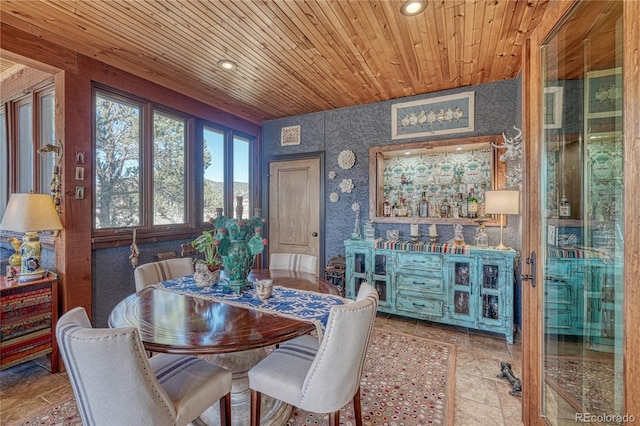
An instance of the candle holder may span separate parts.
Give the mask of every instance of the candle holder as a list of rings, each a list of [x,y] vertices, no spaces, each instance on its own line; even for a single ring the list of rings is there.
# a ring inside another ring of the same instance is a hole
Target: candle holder
[[[435,244],[437,241],[437,239],[439,235],[435,234],[437,235],[429,235],[429,242],[433,244]]]

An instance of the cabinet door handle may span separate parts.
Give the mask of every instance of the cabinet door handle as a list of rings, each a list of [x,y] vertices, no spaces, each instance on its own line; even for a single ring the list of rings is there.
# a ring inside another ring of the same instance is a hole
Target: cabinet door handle
[[[413,305],[417,307],[421,307],[425,308],[426,306],[426,305],[414,302],[413,301]]]

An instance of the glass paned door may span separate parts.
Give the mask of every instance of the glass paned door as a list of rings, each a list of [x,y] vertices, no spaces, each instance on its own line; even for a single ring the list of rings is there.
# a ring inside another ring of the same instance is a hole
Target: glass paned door
[[[541,247],[543,295],[542,414],[549,424],[557,425],[589,422],[593,413],[615,417],[623,414],[623,394],[622,348],[623,328],[622,306],[624,229],[623,224],[623,175],[622,42],[623,38],[622,17],[623,1],[603,1],[599,2],[580,2],[542,45],[542,133],[543,137],[540,217],[542,222],[540,239],[544,242]]]
[[[455,261],[445,261],[445,269],[450,277],[449,281],[453,284],[449,295],[452,299],[452,316],[459,320],[470,322],[474,321],[477,302],[480,298],[479,295],[474,293],[479,291],[474,284],[477,281],[474,273],[476,269],[474,260],[470,257],[464,256],[457,256]]]
[[[384,252],[379,253],[377,251],[374,256],[373,284],[377,291],[379,295],[379,304],[385,305],[387,301],[387,287],[388,283],[387,272],[387,259],[390,253]]]

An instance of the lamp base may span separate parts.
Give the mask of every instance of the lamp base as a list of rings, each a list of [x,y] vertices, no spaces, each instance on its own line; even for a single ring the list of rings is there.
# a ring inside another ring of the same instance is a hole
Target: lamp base
[[[494,249],[501,250],[508,250],[511,248],[501,243],[493,248],[496,248]]]

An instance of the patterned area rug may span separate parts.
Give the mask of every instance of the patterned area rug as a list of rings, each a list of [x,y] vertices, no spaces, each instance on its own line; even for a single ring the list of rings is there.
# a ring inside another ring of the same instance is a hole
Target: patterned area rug
[[[454,403],[455,346],[404,334],[374,329],[373,337],[367,355],[361,386],[363,421],[365,425],[389,425],[402,426],[425,425],[453,425]],[[72,398],[53,405],[30,416],[19,425],[82,425],[74,399]],[[328,417],[294,409],[287,425],[328,425]],[[352,402],[341,410],[340,425],[355,426]]]

